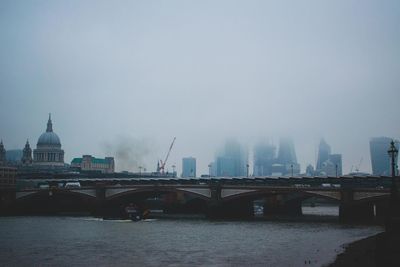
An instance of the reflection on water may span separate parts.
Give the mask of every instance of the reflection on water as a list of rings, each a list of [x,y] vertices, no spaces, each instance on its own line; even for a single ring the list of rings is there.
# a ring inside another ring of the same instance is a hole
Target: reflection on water
[[[305,215],[327,216],[339,216],[339,206],[317,206],[313,207],[307,206],[302,206],[302,213]]]
[[[320,266],[333,260],[343,244],[366,237],[381,231],[380,227],[362,226],[352,227],[329,223],[297,223],[258,221],[241,222],[237,221],[179,220],[167,220],[163,219],[134,222],[123,220],[108,221],[100,219],[84,217],[0,217],[0,257],[4,266],[29,266],[36,265],[59,266],[95,266],[165,266],[169,265],[184,266],[301,266],[307,261],[307,266]]]

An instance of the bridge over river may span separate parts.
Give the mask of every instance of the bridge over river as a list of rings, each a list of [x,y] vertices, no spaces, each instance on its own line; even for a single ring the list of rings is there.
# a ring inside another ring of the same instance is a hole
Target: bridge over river
[[[302,201],[312,197],[320,198],[336,202],[339,206],[339,218],[343,221],[363,221],[379,219],[384,219],[388,211],[391,177],[316,177],[282,178],[270,177],[198,178],[188,179],[153,177],[143,178],[81,178],[43,179],[34,179],[35,183],[47,183],[46,188],[28,188],[32,183],[32,179],[20,179],[19,185],[7,203],[12,208],[18,210],[35,210],[39,207],[48,207],[53,210],[73,209],[90,211],[97,215],[104,216],[120,211],[130,203],[136,203],[143,204],[148,199],[161,199],[166,210],[175,210],[179,211],[179,207],[186,212],[196,212],[205,213],[208,217],[225,218],[247,218],[254,215],[254,201],[262,201],[265,215],[280,214],[301,215],[301,209]],[[80,182],[80,187],[65,187],[65,183]]]

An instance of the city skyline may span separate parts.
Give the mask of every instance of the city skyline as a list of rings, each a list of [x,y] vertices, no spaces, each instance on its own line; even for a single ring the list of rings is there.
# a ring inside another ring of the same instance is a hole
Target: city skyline
[[[295,145],[291,137],[279,138],[279,142],[278,151],[274,143],[270,141],[268,142],[253,144],[253,150],[248,151],[250,147],[244,146],[239,140],[233,139],[227,139],[221,149],[215,150],[214,161],[207,164],[207,171],[196,172],[196,159],[193,157],[181,157],[182,165],[178,165],[174,162],[169,162],[166,166],[166,171],[171,172],[176,167],[180,173],[184,174],[184,160],[194,159],[195,173],[199,176],[209,174],[210,169],[209,164],[215,164],[217,176],[224,176],[223,173],[219,173],[218,168],[223,160],[227,164],[233,169],[224,175],[231,176],[245,176],[247,164],[249,164],[250,175],[259,175],[263,176],[274,175],[272,164],[277,163],[289,166],[291,164],[297,164],[297,159]],[[328,161],[332,164],[338,166],[338,176],[352,172],[354,168],[356,172],[361,171],[366,171],[359,166],[364,158],[362,156],[358,165],[354,163],[348,171],[343,171],[342,154],[331,154],[331,147],[327,143],[324,138],[321,138],[318,151],[315,162],[304,165],[300,165],[300,171],[295,170],[294,174],[302,173],[306,173],[308,165],[312,165],[315,169],[316,175],[319,175],[322,169],[322,164]],[[142,164],[131,165],[133,168],[118,168],[118,161],[122,159],[121,155],[110,153],[117,160],[116,167],[116,171],[124,171],[141,172],[141,169],[146,169],[151,172],[156,171],[152,169],[152,164],[146,165],[146,163]],[[51,118],[49,113],[46,131],[39,138],[37,143],[40,147],[44,135],[53,131]],[[269,174],[263,174],[265,165],[258,157],[265,157],[266,152],[270,166],[268,172]],[[12,151],[14,155],[16,150],[20,151],[23,156],[22,161],[24,161],[25,156],[24,152],[29,144],[29,138],[22,149],[16,148],[6,149]],[[369,139],[369,145],[376,140],[394,140],[398,144],[399,140],[388,137],[373,137]],[[128,155],[123,154],[123,157],[132,157],[132,161],[137,163],[134,154]],[[381,154],[386,155],[384,145],[381,141]],[[288,175],[290,170],[283,171],[279,169],[280,175]],[[74,159],[80,155],[74,155],[71,160],[67,159],[65,163],[69,164]],[[237,157],[236,162],[231,164],[226,161],[231,159]],[[378,174],[372,170],[368,173],[375,175],[387,175],[387,173]],[[334,167],[331,167],[330,176],[334,176],[335,172]],[[130,151],[129,147],[122,147],[123,150]],[[84,151],[83,154],[93,154],[89,151]],[[370,158],[373,152],[370,146]],[[1,143],[3,148],[6,146],[2,141]],[[205,162],[210,162],[210,159],[206,159]],[[373,166],[371,157],[371,167]],[[243,154],[240,157],[238,153]],[[58,135],[56,138],[59,142]],[[255,168],[258,163],[259,167]],[[103,155],[106,157],[110,155]],[[389,147],[389,141],[387,146]],[[129,144],[124,145],[129,146]]]
[[[121,1],[113,4],[101,1],[94,6],[91,2],[43,1],[40,6],[33,2],[2,1],[0,5],[0,58],[0,135],[7,149],[22,149],[28,138],[32,145],[43,131],[43,121],[51,111],[63,141],[66,162],[87,153],[101,157],[113,154],[124,158],[117,163],[119,169],[137,170],[138,166],[145,165],[147,169],[154,169],[157,161],[164,158],[173,137],[178,137],[168,162],[180,166],[182,156],[191,155],[197,159],[198,174],[208,173],[208,164],[215,156],[215,150],[228,139],[235,138],[251,150],[254,143],[273,139],[275,146],[280,136],[291,136],[296,146],[296,155],[303,172],[309,162],[315,167],[317,146],[323,136],[335,151],[341,152],[344,174],[364,159],[360,170],[370,172],[369,140],[373,137],[384,136],[400,139],[400,126],[397,113],[400,78],[397,72],[400,67],[399,1],[387,1],[384,6],[375,1],[336,1],[329,3],[311,2],[307,4],[301,2],[227,1],[190,3],[175,1],[157,5],[145,2]]]

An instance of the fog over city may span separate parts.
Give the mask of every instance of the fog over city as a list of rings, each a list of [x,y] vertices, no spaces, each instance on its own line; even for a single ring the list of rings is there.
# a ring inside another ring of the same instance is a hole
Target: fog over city
[[[337,0],[333,1],[121,1],[4,1],[0,2],[0,136],[6,149],[23,149],[27,138],[34,148],[38,138],[46,128],[48,113],[52,114],[53,128],[60,138],[65,154],[65,162],[70,163],[73,158],[88,154],[98,157],[115,156],[117,170],[138,171],[139,165],[153,172],[159,159],[163,160],[174,137],[176,141],[167,164],[168,171],[175,163],[179,176],[183,157],[191,156],[197,158],[197,174],[207,174],[209,164],[227,140],[238,140],[248,151],[251,165],[253,146],[260,141],[279,145],[279,136],[290,137],[294,140],[297,158],[303,172],[309,163],[315,166],[317,146],[323,137],[335,152],[343,155],[343,172],[347,173],[362,160],[360,171],[371,172],[369,141],[371,137],[385,136],[400,139],[399,103],[400,97],[400,1]]]

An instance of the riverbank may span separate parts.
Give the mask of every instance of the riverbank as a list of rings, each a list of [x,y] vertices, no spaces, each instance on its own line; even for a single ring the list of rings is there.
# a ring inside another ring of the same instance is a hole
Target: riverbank
[[[379,234],[354,242],[345,247],[345,251],[337,256],[336,261],[328,266],[331,267],[345,267],[349,266],[356,267],[360,266],[365,267],[383,266],[387,267],[394,266],[400,266],[400,235],[391,235],[385,232]]]

